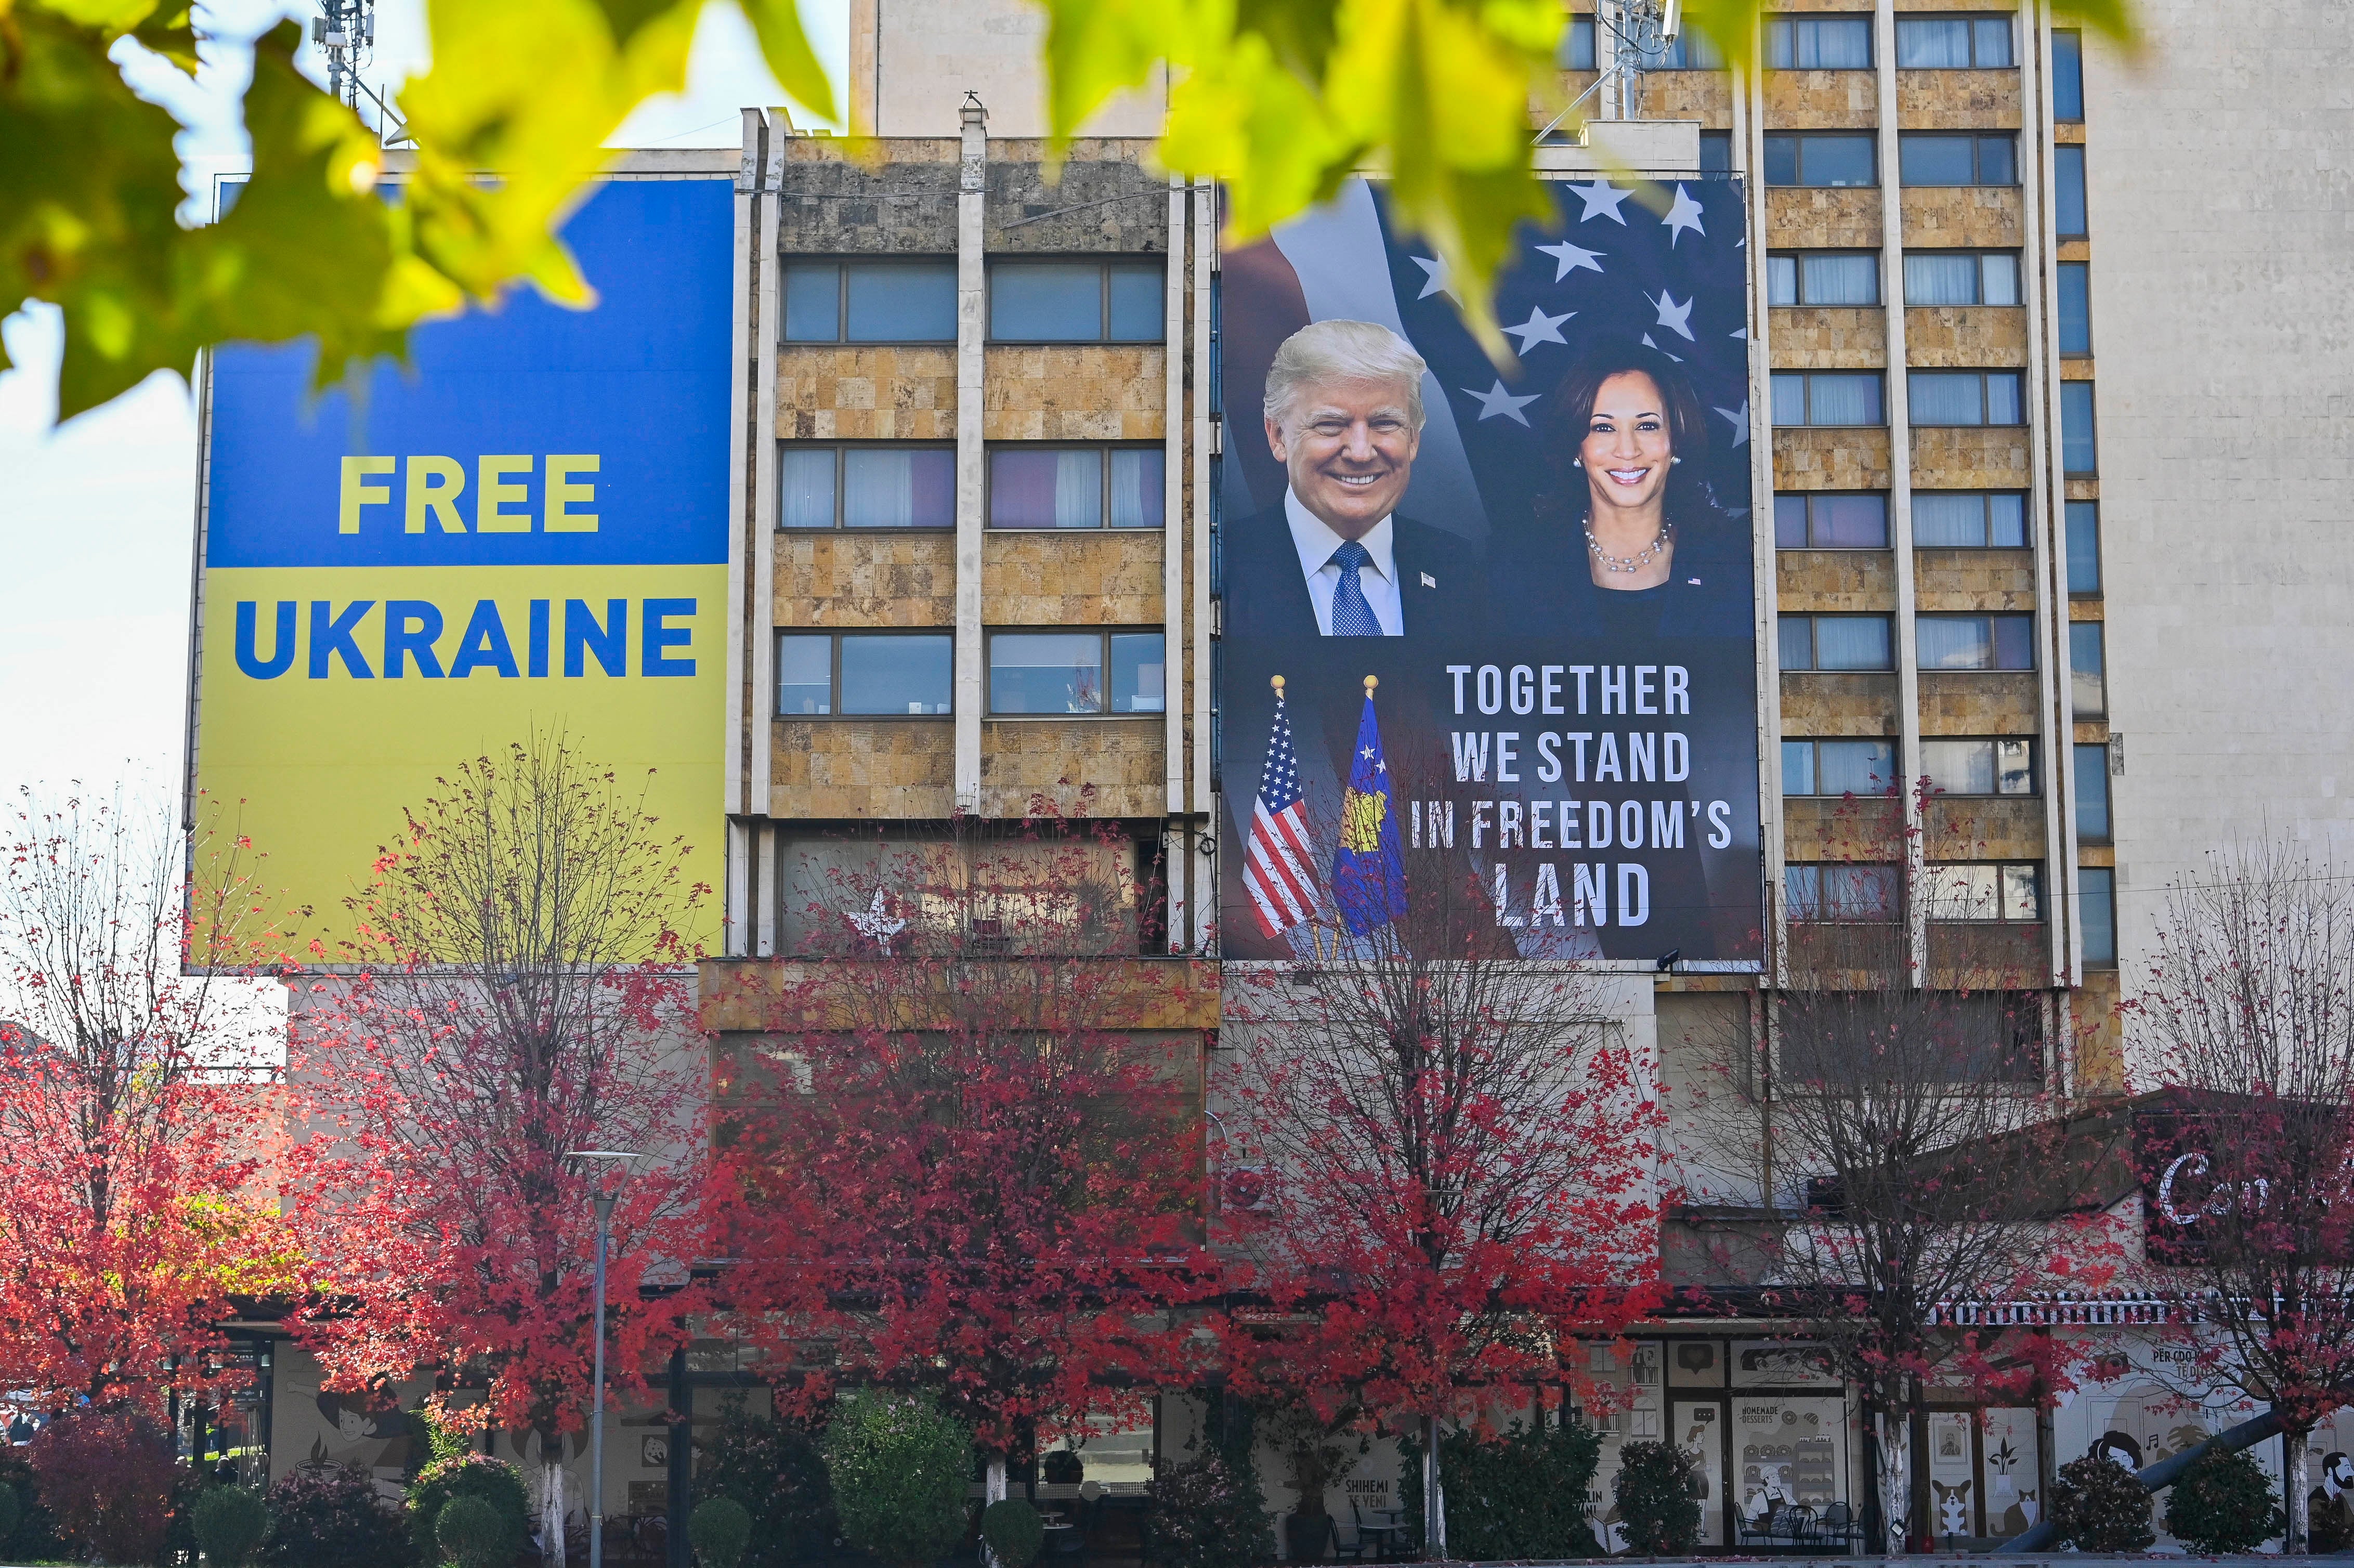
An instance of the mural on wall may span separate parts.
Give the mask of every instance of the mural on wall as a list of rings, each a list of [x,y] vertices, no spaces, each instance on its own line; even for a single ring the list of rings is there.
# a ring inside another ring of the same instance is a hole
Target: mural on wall
[[[330,1463],[352,1467],[371,1475],[380,1493],[389,1497],[404,1497],[408,1479],[429,1458],[422,1428],[412,1413],[429,1387],[398,1385],[360,1393],[329,1391],[315,1382],[287,1381],[279,1390],[273,1419],[274,1450],[281,1470],[292,1463]]]
[[[2041,1517],[2039,1451],[2035,1413],[2031,1409],[1998,1408],[1985,1411],[1982,1445],[1987,1533],[2005,1539],[2024,1532]]]

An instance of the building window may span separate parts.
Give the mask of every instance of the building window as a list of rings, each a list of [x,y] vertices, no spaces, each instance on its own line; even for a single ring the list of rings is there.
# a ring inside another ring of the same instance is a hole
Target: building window
[[[776,683],[778,715],[784,716],[938,716],[951,713],[953,637],[948,633],[834,633],[783,632],[779,634]]]
[[[1894,24],[1899,69],[2009,69],[2014,65],[2011,18],[2008,16],[1899,16]]]
[[[1161,446],[1066,447],[1025,443],[990,450],[988,521],[993,528],[1081,529],[1161,527],[1164,516],[1164,450]]]
[[[2097,501],[2068,501],[2064,506],[2064,518],[2068,592],[2072,595],[2095,595],[2102,591]]]
[[[1778,618],[1780,667],[1785,671],[1886,671],[1893,668],[1890,618],[1882,615],[1784,615]]]
[[[1785,886],[1787,918],[1798,922],[1895,922],[1901,908],[1901,872],[1897,865],[1849,863],[1819,863],[1786,864]]]
[[[991,633],[988,640],[989,711],[994,715],[1078,715],[1160,713],[1163,711],[1164,643],[1162,631],[1004,631]]]
[[[2078,261],[2059,263],[2057,270],[2057,313],[2059,350],[2064,355],[2091,355],[2092,350],[2089,319],[2089,263]]]
[[[1808,251],[1773,253],[1768,258],[1768,303],[1776,306],[1872,306],[1880,303],[1878,256],[1872,252]]]
[[[946,446],[816,444],[793,442],[782,446],[779,463],[779,526],[790,529],[865,528],[953,528],[955,521],[955,468],[953,449]]]
[[[2025,423],[2022,373],[2015,370],[1963,371],[1912,370],[1907,379],[1911,425],[1917,427],[2018,426]]]
[[[2052,83],[2054,120],[2065,122],[2080,122],[2084,119],[2082,67],[2082,38],[2079,31],[2055,29],[2052,35]]]
[[[1875,372],[1774,372],[1771,378],[1772,423],[1783,427],[1861,427],[1884,425],[1881,376]]]
[[[2072,621],[2069,626],[2069,641],[2072,709],[2076,718],[2097,717],[2106,714],[2104,625],[2098,621]]]
[[[1913,543],[1922,547],[2012,548],[2026,546],[2026,495],[2013,492],[1915,492],[1912,498]]]
[[[1916,617],[1917,664],[1922,671],[2025,671],[2034,669],[2032,616],[2026,614],[1923,614]]]
[[[1929,919],[1939,921],[1999,922],[2035,922],[2041,918],[2040,866],[2033,863],[1944,863],[1928,866]]]
[[[1731,132],[1704,130],[1700,132],[1700,168],[1702,173],[1731,173],[1734,168],[1733,140]]]
[[[1161,261],[1097,260],[996,261],[990,268],[990,337],[1000,342],[1159,342],[1164,335],[1166,267]]]
[[[2018,253],[2011,251],[1908,251],[1903,257],[1904,302],[1909,306],[2017,306],[2020,304]]]
[[[1781,549],[1885,549],[1889,547],[1887,496],[1878,493],[1808,493],[1777,494],[1775,498],[1776,544]]]
[[[1935,790],[1948,796],[2031,796],[2038,793],[2031,739],[2020,737],[1959,739],[1940,737],[1921,740],[1921,771]]]
[[[1872,69],[1872,23],[1867,16],[1778,16],[1768,18],[1766,25],[1766,63],[1771,69]]]
[[[2056,236],[2062,239],[2086,237],[2088,232],[2085,188],[2084,148],[2081,145],[2061,144],[2053,148],[2054,191],[2053,198]]]
[[[2079,867],[2078,881],[2082,952],[2084,965],[2094,968],[2114,968],[2117,960],[2115,903],[2115,873],[2110,867]]]
[[[1835,132],[1791,133],[1767,133],[1764,138],[1766,183],[1770,186],[1866,187],[1877,185],[1875,137],[1870,133]]]
[[[2062,469],[2067,475],[2092,475],[2097,472],[2094,383],[2089,381],[2063,381],[2061,385],[2061,421]]]
[[[1957,186],[2010,186],[2016,185],[2015,137],[2010,133],[1946,134],[1905,132],[1899,136],[1900,179],[1903,185],[1916,187]]]
[[[2073,786],[2075,797],[2075,831],[2080,842],[2105,843],[2112,838],[2107,745],[2104,743],[2073,745]]]
[[[1556,49],[1556,66],[1564,70],[1591,71],[1596,69],[1595,18],[1590,15],[1574,15],[1569,16]]]
[[[1642,69],[1691,70],[1722,70],[1725,65],[1723,55],[1712,40],[1686,27],[1656,55],[1638,55]]]
[[[785,337],[788,342],[953,342],[957,335],[956,265],[953,260],[827,260],[788,262],[785,268]]]
[[[1882,796],[1894,793],[1897,784],[1894,742],[1884,739],[1785,738],[1781,744],[1784,795],[1809,797]]]

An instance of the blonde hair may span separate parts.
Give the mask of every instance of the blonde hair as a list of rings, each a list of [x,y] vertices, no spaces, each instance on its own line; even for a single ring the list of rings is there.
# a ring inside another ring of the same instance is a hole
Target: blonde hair
[[[1313,384],[1331,380],[1394,381],[1402,385],[1411,422],[1417,430],[1426,422],[1421,384],[1427,368],[1426,360],[1396,332],[1376,323],[1340,319],[1315,322],[1297,331],[1279,346],[1267,373],[1262,410],[1267,420],[1284,429],[1301,394]]]

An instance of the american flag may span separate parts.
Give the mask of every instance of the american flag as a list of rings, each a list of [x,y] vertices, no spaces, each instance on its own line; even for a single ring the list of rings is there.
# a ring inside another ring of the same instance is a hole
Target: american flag
[[[1310,917],[1317,904],[1314,881],[1308,868],[1315,863],[1286,705],[1278,691],[1272,735],[1255,808],[1243,878],[1262,932],[1271,939]]]

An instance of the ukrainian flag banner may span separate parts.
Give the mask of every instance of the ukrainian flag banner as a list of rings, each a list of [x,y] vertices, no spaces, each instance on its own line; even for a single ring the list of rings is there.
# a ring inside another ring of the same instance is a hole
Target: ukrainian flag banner
[[[200,826],[234,827],[265,854],[260,878],[314,913],[305,933],[333,942],[376,853],[441,776],[461,761],[553,730],[631,785],[653,770],[646,809],[708,857],[701,880],[718,880],[726,588],[732,189],[727,180],[614,180],[599,188],[564,231],[599,301],[590,311],[567,311],[531,294],[415,331],[409,367],[378,366],[361,387],[310,397],[314,348],[228,346],[213,355],[205,385],[207,441],[191,758]]]
[[[1373,698],[1378,678],[1369,676],[1364,681],[1365,693],[1349,782],[1343,797],[1339,842],[1335,852],[1331,879],[1334,902],[1343,922],[1352,935],[1363,937],[1405,915],[1408,907],[1402,845],[1391,793],[1391,783],[1382,745]]]

